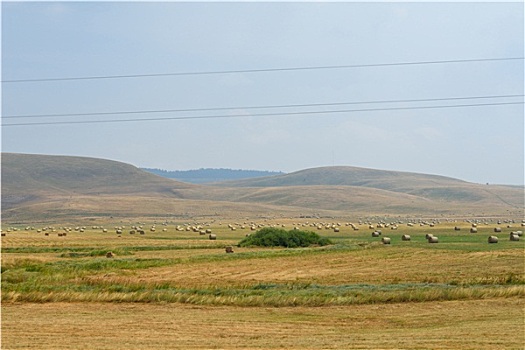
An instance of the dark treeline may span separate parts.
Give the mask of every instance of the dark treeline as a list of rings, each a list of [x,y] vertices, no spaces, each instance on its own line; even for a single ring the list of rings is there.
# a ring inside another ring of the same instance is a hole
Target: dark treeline
[[[221,168],[217,169],[208,168],[204,169],[204,168],[194,170],[176,171],[169,171],[161,169],[143,168],[141,169],[163,177],[165,177],[191,183],[207,183],[241,179],[285,174],[283,172],[265,171],[252,170],[230,169]]]

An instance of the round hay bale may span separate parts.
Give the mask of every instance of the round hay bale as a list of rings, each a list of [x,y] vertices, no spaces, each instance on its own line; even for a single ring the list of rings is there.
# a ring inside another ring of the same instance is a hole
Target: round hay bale
[[[6,233],[1,233],[1,236],[6,236]]]
[[[113,252],[110,251],[106,253],[106,258],[113,258],[115,256]]]
[[[522,235],[523,237],[523,231],[515,231],[511,232],[511,233],[521,237]]]
[[[428,243],[438,243],[438,237],[434,236],[430,236],[432,237],[428,238]]]
[[[334,232],[340,232],[340,231],[339,227],[335,227],[334,230]]]
[[[509,238],[511,242],[512,241],[519,241],[520,239],[520,237],[519,236],[514,234],[510,234]]]
[[[210,234],[209,237],[210,240],[216,240],[216,238],[217,238],[215,234]]]
[[[488,239],[488,243],[498,243],[498,237],[496,236],[489,236]]]
[[[425,235],[425,239],[427,239],[427,240],[431,238],[432,237],[434,237],[433,234],[428,233]]]
[[[460,227],[456,226],[454,228],[455,231],[459,231],[462,229]]]
[[[212,233],[211,229],[207,229],[206,228],[205,233],[209,234]]]
[[[226,253],[233,253],[234,251],[233,252],[233,247],[231,246],[227,246],[225,249]]]
[[[470,229],[470,233],[477,233],[477,228],[473,227]]]
[[[372,232],[372,237],[379,237],[381,233],[377,231],[373,231],[375,232]]]
[[[391,239],[388,237],[382,237],[382,240],[381,240],[383,244],[389,244],[391,243]]]
[[[206,231],[204,230],[202,230],[200,231],[199,232],[200,235],[205,235],[206,233]]]
[[[501,232],[501,228],[499,227],[495,227],[494,230],[495,233]]]
[[[410,241],[411,239],[410,235],[405,234],[402,236],[402,240],[405,241]]]

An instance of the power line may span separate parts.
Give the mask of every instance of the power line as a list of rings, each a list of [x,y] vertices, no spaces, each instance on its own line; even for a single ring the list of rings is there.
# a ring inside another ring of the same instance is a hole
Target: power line
[[[513,95],[500,95],[480,96],[458,97],[419,99],[382,100],[326,103],[302,104],[274,105],[256,106],[217,107],[209,108],[172,109],[152,110],[117,111],[113,112],[70,113],[60,114],[39,114],[17,115],[12,115],[2,116],[3,119],[34,118],[66,117],[87,116],[115,115],[134,114],[143,114],[166,113],[183,112],[232,110],[245,109],[243,110],[256,109],[291,108],[304,107],[337,106],[346,105],[369,104],[403,103],[414,102],[424,102],[447,101],[461,100],[478,99],[491,99],[502,98],[523,97],[523,94],[515,94]]]
[[[71,121],[38,122],[34,123],[21,123],[3,124],[2,127],[15,126],[55,125],[74,124],[88,124],[111,123],[156,121],[179,120],[216,119],[235,118],[263,117],[268,116],[281,116],[322,114],[364,112],[385,111],[404,110],[457,108],[469,107],[492,106],[511,105],[524,104],[524,102],[503,102],[501,103],[471,104],[455,105],[429,106],[401,107],[380,108],[325,111],[288,112],[282,113],[243,114],[237,115],[217,115],[189,117],[189,116],[154,118],[123,119],[101,120]]]
[[[246,73],[276,72],[283,71],[315,70],[338,69],[362,68],[377,67],[402,66],[413,65],[445,64],[456,63],[483,62],[498,61],[523,60],[525,57],[507,57],[505,58],[488,58],[468,59],[448,60],[424,61],[388,63],[366,64],[344,65],[322,66],[296,67],[274,68],[253,69],[241,70],[207,71],[163,73],[141,74],[119,75],[108,75],[94,76],[72,77],[42,78],[26,79],[20,79],[2,80],[2,83],[19,83],[42,82],[67,81],[86,80],[116,79],[131,78],[157,77],[176,76],[208,75]]]

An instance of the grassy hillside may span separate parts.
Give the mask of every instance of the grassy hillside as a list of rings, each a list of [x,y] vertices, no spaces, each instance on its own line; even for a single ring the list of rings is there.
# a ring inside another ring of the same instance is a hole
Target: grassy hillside
[[[143,195],[164,196],[176,197],[173,189],[187,188],[191,185],[167,179],[144,172],[133,166],[118,162],[92,158],[2,153],[2,203],[3,215],[8,210],[24,204],[57,201],[82,197],[88,195],[94,196]]]
[[[30,192],[34,193],[45,192],[79,193],[86,194],[93,193],[97,194],[110,193],[141,193],[150,192],[157,193],[170,192],[172,188],[188,188],[190,185],[147,173],[131,165],[114,161],[84,157],[52,156],[2,153],[2,192]]]
[[[279,187],[302,186],[347,186],[376,189],[405,194],[435,201],[455,202],[502,205],[517,208],[524,208],[523,187],[494,185],[489,186],[471,183],[457,179],[442,176],[394,171],[389,171],[352,167],[322,167],[320,168],[308,169],[288,174],[255,179],[247,179],[235,181],[229,181],[217,184],[218,186],[237,187]]]
[[[130,165],[118,162],[93,158],[15,154],[3,153],[2,158],[2,215],[4,220],[39,219],[74,216],[181,217],[243,217],[317,215],[321,216],[378,215],[382,214],[409,215],[485,216],[504,215],[523,216],[523,187],[478,185],[455,179],[439,176],[346,167],[330,167],[305,170],[290,174],[224,183],[211,186],[188,184],[154,175]]]

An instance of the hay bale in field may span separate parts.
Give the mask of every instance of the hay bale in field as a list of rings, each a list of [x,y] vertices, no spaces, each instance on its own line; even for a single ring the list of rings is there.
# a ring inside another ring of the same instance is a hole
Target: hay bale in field
[[[209,237],[210,240],[216,240],[217,236],[214,234],[210,234]]]
[[[402,240],[405,241],[410,241],[411,239],[410,235],[405,234],[403,235],[402,236]]]
[[[131,230],[130,229],[129,234],[134,234],[137,232],[135,230]]]
[[[391,243],[391,239],[388,237],[382,237],[382,240],[381,240],[383,244],[389,244]]]
[[[112,258],[116,255],[112,252],[110,251],[106,253],[106,258]]]
[[[334,230],[334,232],[340,232],[340,231],[339,227],[335,227]]]
[[[233,253],[234,251],[233,252],[233,247],[231,246],[227,246],[225,249],[226,253]]]
[[[495,233],[501,232],[501,228],[499,227],[495,227],[494,230]]]
[[[428,243],[438,243],[438,237],[434,236],[432,236],[428,238]]]
[[[498,237],[496,236],[489,236],[488,239],[488,243],[498,243]]]
[[[511,233],[509,237],[510,241],[519,241],[520,239],[520,237],[518,235],[514,234]]]
[[[455,231],[459,231],[462,229],[460,227],[456,226],[454,228]]]
[[[511,234],[514,234],[520,236],[520,237],[523,236],[523,231],[512,231]]]
[[[373,231],[375,232],[372,232],[372,237],[378,237],[382,234],[381,233],[377,231]]]
[[[145,231],[143,230],[139,230],[137,231],[140,235],[144,235],[145,233]]]
[[[206,231],[204,230],[202,230],[200,231],[199,232],[200,235],[205,235],[206,233]]]
[[[425,235],[425,239],[427,239],[427,240],[431,238],[432,236],[433,238],[433,234],[426,233],[428,234]]]
[[[47,232],[44,233],[45,236],[49,236],[49,233]]]
[[[6,236],[6,233],[1,233],[1,236]]]
[[[476,228],[477,226],[477,224],[475,223],[473,223],[471,224],[472,228]]]
[[[212,233],[211,229],[207,229],[206,228],[205,233],[208,234]]]
[[[476,227],[472,227],[470,230],[470,233],[477,233],[477,228]]]

